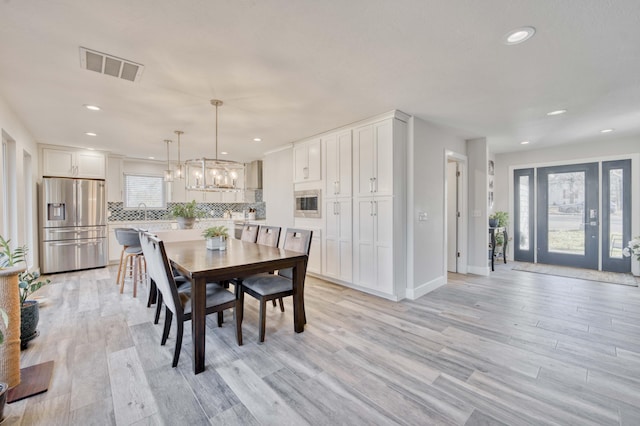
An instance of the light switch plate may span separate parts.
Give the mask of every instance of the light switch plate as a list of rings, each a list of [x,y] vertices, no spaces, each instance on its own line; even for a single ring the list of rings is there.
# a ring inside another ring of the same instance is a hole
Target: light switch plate
[[[427,221],[428,219],[428,213],[426,212],[419,212],[418,217],[418,221]]]

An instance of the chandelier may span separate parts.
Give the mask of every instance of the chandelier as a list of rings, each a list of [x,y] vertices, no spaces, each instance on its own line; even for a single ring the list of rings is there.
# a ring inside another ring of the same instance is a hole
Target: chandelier
[[[215,108],[216,113],[215,130],[215,159],[202,158],[185,161],[186,182],[185,186],[187,190],[195,190],[217,192],[239,192],[244,190],[243,184],[244,180],[244,164],[232,161],[218,159],[218,107],[224,103],[220,100],[212,99],[211,103]]]

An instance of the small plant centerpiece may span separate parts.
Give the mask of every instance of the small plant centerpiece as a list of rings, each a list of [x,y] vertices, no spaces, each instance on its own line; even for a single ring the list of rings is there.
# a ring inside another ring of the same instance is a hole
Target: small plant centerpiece
[[[171,207],[170,211],[170,215],[176,218],[178,225],[179,229],[192,229],[196,218],[199,218],[204,216],[202,212],[197,209],[197,204],[195,200],[190,201],[192,202],[186,203],[181,203],[175,204]]]
[[[508,212],[502,211],[496,211],[496,212],[489,216],[489,226],[492,227],[507,227],[508,225],[508,219],[509,217]]]
[[[638,236],[629,241],[628,245],[623,250],[623,256],[628,257],[635,256],[637,261],[640,262],[640,236]],[[637,272],[633,271],[634,275],[637,275]]]
[[[201,235],[206,239],[206,245],[207,249],[216,250],[226,250],[226,240],[228,237],[228,229],[224,226],[216,226],[205,229]]]

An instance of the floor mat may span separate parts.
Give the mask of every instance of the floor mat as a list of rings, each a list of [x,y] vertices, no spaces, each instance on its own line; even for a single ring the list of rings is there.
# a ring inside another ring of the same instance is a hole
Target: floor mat
[[[553,275],[609,283],[638,287],[639,279],[630,273],[616,273],[569,267],[552,265],[527,263],[519,262],[511,268],[514,270],[551,275]]]

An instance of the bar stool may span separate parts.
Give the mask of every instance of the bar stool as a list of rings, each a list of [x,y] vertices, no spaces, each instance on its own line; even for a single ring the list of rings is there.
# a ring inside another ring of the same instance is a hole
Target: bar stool
[[[116,284],[120,284],[120,293],[123,293],[126,278],[130,278],[133,283],[133,297],[137,297],[137,285],[138,281],[142,282],[146,279],[147,267],[142,250],[137,229],[129,228],[115,228],[115,235],[118,242],[123,248],[121,253]]]

